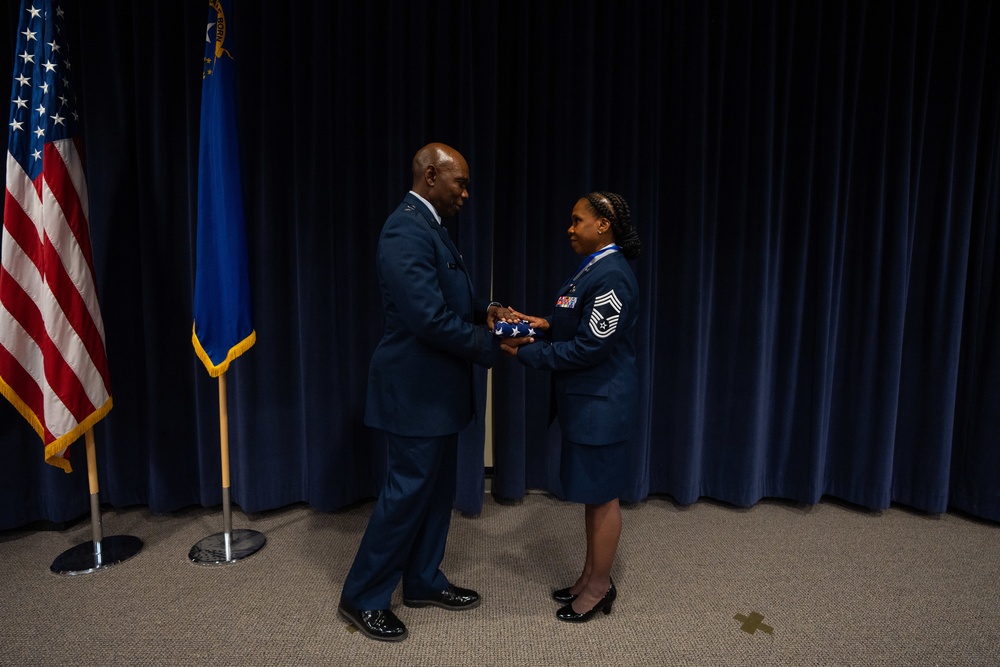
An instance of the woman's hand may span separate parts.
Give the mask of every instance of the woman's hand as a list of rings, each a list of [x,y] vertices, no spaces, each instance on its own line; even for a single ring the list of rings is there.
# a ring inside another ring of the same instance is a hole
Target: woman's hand
[[[510,319],[504,321],[514,321],[523,320],[528,322],[529,326],[538,331],[547,331],[549,328],[549,323],[546,319],[539,317],[526,315],[515,310],[515,309],[508,307],[508,309]]]

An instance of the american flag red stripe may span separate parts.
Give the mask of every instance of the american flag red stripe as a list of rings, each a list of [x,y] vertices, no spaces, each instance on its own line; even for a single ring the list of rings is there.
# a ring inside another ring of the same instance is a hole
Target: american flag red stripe
[[[108,413],[112,405],[103,323],[97,296],[89,230],[86,180],[79,151],[75,103],[68,81],[69,64],[62,35],[53,25],[62,15],[49,1],[36,1],[22,9],[13,84],[2,241],[0,245],[0,393],[10,400],[42,438],[46,461],[70,471],[65,449]]]
[[[3,346],[11,353],[0,359],[0,378],[11,390],[4,393],[34,425],[46,447],[46,461],[68,468],[64,449],[112,407],[102,320],[92,295],[89,303],[86,291],[95,294],[91,264],[85,258],[83,248],[67,219],[72,218],[86,230],[86,217],[81,208],[67,216],[51,190],[65,191],[67,170],[58,152],[47,153],[42,175],[42,206],[36,206],[37,190],[15,160],[8,159],[8,205],[5,209],[3,248],[3,270],[0,274],[0,298],[9,321],[0,326]],[[31,218],[32,213],[42,216],[39,224]],[[27,212],[17,204],[28,200]],[[68,197],[68,201],[79,204],[78,197]],[[51,162],[59,165],[49,173]],[[36,230],[41,227],[43,235],[40,239]],[[34,386],[27,386],[29,377]]]

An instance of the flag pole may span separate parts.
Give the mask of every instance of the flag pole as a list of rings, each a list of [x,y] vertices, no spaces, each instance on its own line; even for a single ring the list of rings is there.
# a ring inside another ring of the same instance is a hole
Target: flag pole
[[[91,523],[92,540],[73,547],[59,555],[51,564],[51,570],[58,574],[72,575],[89,573],[110,567],[131,557],[140,551],[143,545],[142,541],[137,537],[126,535],[103,537],[99,495],[99,488],[96,455],[95,439],[92,428],[87,430],[85,435],[90,497]]]
[[[266,542],[265,536],[257,531],[245,529],[232,530],[232,523],[230,493],[230,475],[227,396],[226,389],[226,373],[222,372],[218,377],[219,383],[220,439],[222,479],[223,531],[204,538],[194,545],[189,552],[189,558],[193,563],[203,565],[214,565],[234,563],[259,551]]]

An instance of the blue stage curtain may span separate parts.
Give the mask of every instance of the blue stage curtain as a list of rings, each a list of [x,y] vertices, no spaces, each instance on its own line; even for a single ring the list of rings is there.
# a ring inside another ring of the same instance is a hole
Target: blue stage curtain
[[[642,402],[632,452],[633,486],[625,501],[638,501],[651,493],[668,494],[684,505],[705,496],[746,507],[767,496],[814,503],[826,494],[878,510],[896,501],[932,513],[954,507],[999,520],[1000,326],[997,262],[1000,58],[998,12],[988,4],[959,2],[680,2],[672,3],[546,3],[526,10],[507,66],[511,121],[501,126],[499,173],[512,175],[497,202],[498,219],[514,220],[514,234],[497,234],[497,255],[526,270],[497,274],[497,289],[529,313],[549,313],[554,291],[576,265],[564,233],[575,198],[592,189],[616,190],[628,200],[647,252],[634,264],[645,301],[639,333]],[[557,427],[549,427],[548,377],[515,366],[496,373],[497,462],[494,494],[512,499],[535,487],[559,494]]]
[[[645,250],[634,265],[645,301],[638,334],[641,391],[629,502],[664,493],[685,504],[704,496],[744,506],[772,496],[813,504],[825,494],[878,510],[895,501],[930,513],[956,509],[1000,521],[1000,246],[1000,13],[989,3],[962,0],[825,2],[684,0],[666,3],[615,0],[359,2],[235,0],[231,21],[256,345],[229,368],[232,501],[251,513],[302,502],[327,512],[375,496],[384,472],[384,441],[362,422],[368,361],[383,327],[373,256],[382,223],[410,186],[409,160],[426,141],[444,141],[464,152],[472,172],[471,202],[450,226],[481,294],[539,315],[549,311],[555,290],[578,263],[564,236],[573,202],[589,190],[609,189],[628,198]],[[95,428],[102,501],[113,506],[146,505],[156,512],[221,503],[217,387],[191,349],[199,119],[206,1],[140,2],[67,2],[84,131],[95,266],[105,328],[115,409]],[[549,425],[549,377],[507,362],[494,369],[494,495],[512,499],[538,488],[558,494],[558,428]],[[89,505],[82,444],[73,447],[71,476],[43,463],[38,437],[7,401],[0,401],[0,529],[87,516]],[[457,509],[476,514],[483,500],[482,420],[462,434]],[[0,14],[0,44],[12,64],[19,2],[8,0]],[[485,372],[479,372],[477,402],[485,399]]]

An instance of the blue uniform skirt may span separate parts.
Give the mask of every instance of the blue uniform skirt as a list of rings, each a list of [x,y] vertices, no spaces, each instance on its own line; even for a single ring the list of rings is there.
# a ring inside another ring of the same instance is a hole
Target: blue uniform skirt
[[[581,444],[570,441],[562,438],[560,475],[564,497],[567,501],[589,504],[602,504],[622,496],[628,485],[627,441],[597,446]]]

